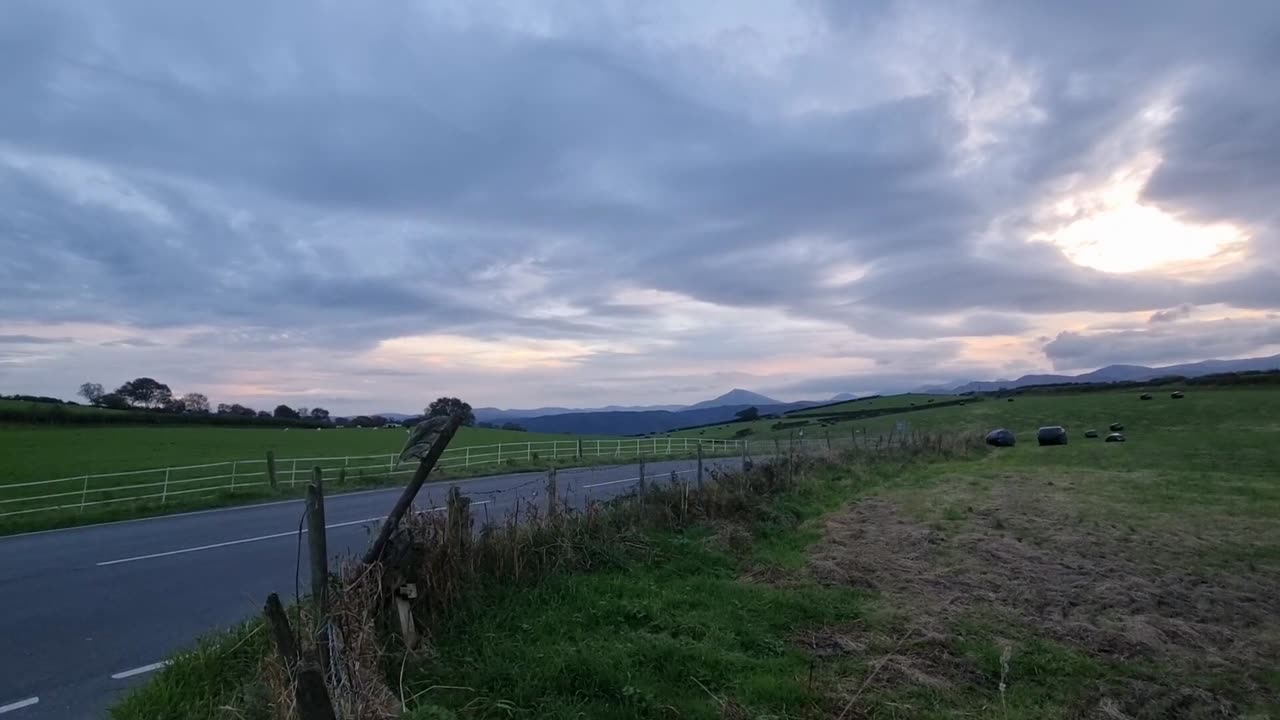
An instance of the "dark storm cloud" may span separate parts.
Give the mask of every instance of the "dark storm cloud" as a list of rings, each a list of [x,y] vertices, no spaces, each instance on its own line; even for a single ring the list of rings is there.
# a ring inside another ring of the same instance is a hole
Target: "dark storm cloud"
[[[720,306],[831,324],[859,338],[900,341],[877,359],[908,358],[907,341],[1026,334],[1044,318],[1068,311],[1150,313],[1164,333],[1115,337],[1120,342],[1200,353],[1232,343],[1191,343],[1192,322],[1160,323],[1171,308],[1217,304],[1265,310],[1280,307],[1280,246],[1276,233],[1280,179],[1280,99],[1266,89],[1280,57],[1276,3],[1133,2],[801,3],[793,8],[744,5],[729,24],[704,32],[661,5],[533,12],[521,7],[389,2],[370,9],[340,4],[167,3],[18,0],[7,3],[0,31],[0,286],[0,323],[96,322],[152,329],[195,328],[174,344],[186,348],[328,348],[350,354],[392,337],[446,332],[489,341],[512,337],[609,342],[633,341],[638,328],[673,343],[668,359],[722,360],[710,347],[731,333],[715,326],[667,328],[662,309],[616,299],[623,289],[662,289]],[[1143,198],[1183,218],[1236,223],[1250,232],[1249,263],[1205,277],[1105,273],[1074,265],[1053,245],[1026,242],[1037,228],[1033,208],[1070,184],[1100,180],[1144,149],[1162,157]],[[1046,344],[1049,361],[1078,363],[1094,333]],[[1133,128],[1138,117],[1163,102],[1170,118],[1148,137]],[[792,351],[784,339],[753,338],[758,356]],[[758,45],[735,50],[725,30],[742,26]],[[802,23],[806,33],[772,32],[778,15]],[[601,369],[629,360],[601,356]]]
[[[1266,349],[1280,344],[1280,323],[1270,319],[1225,319],[1216,321],[1180,323],[1176,325],[1157,325],[1142,329],[1093,332],[1063,332],[1044,346],[1045,354],[1053,363],[1055,369],[1067,370],[1093,368],[1115,363],[1152,365],[1177,363],[1190,358],[1226,358],[1263,353]]]

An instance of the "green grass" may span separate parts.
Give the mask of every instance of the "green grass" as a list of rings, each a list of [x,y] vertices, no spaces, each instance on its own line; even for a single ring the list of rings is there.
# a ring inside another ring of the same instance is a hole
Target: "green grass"
[[[874,410],[905,408],[955,400],[956,396],[952,395],[913,393],[904,393],[895,395],[868,397],[820,407],[803,409],[787,413],[787,417],[821,416],[835,413]]]
[[[1280,642],[1280,616],[1270,616],[1236,637],[1263,649],[1254,659],[1202,662],[1213,650],[1172,632],[1168,643],[1185,643],[1188,655],[1135,655],[1076,639],[1072,623],[1059,624],[1036,594],[1044,588],[1071,593],[1062,611],[1101,602],[1084,620],[1099,625],[1186,611],[1200,624],[1177,626],[1211,639],[1280,591],[1280,488],[1274,438],[1280,429],[1280,391],[1269,389],[1195,389],[1183,400],[1138,401],[1138,393],[1031,394],[909,414],[915,430],[1011,428],[1022,444],[965,461],[856,464],[812,473],[804,483],[741,521],[747,539],[728,543],[727,525],[648,529],[642,549],[620,548],[611,561],[590,568],[563,568],[528,586],[480,584],[437,626],[430,651],[407,660],[389,656],[386,674],[393,691],[409,699],[407,718],[716,718],[729,715],[720,705],[730,700],[754,718],[832,718],[850,705],[849,717],[1042,719],[1096,716],[1109,702],[1129,717],[1191,717],[1218,702],[1231,703],[1233,717],[1280,717],[1280,678],[1273,651]],[[165,671],[117,711],[117,719],[184,717],[213,719],[211,694],[233,699],[245,666],[181,663]],[[874,538],[906,527],[929,533],[927,567],[892,569],[909,556],[910,543],[880,548],[892,572],[870,591],[870,574],[834,582],[814,569],[815,552],[862,560],[873,557]],[[880,526],[858,544],[829,546],[832,520],[872,499],[897,507],[897,514]],[[1036,583],[1060,556],[1068,569],[1120,569],[1091,583]],[[1124,421],[1131,442],[1111,445],[1082,439],[1082,430]],[[1042,424],[1064,424],[1073,435],[1066,447],[1035,447],[1033,431]],[[873,435],[893,425],[890,416],[858,424]],[[1126,602],[1098,601],[1119,586],[1126,589]],[[1193,593],[1228,588],[1200,602]],[[1235,599],[1235,582],[1254,598]]]

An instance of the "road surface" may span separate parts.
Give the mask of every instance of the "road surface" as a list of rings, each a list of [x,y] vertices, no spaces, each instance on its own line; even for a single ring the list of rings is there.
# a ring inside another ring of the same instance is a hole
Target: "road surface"
[[[303,510],[302,500],[283,501],[0,538],[0,720],[71,720],[104,718],[110,705],[161,665],[163,660],[209,631],[232,626],[258,612],[270,591],[293,599],[296,579],[304,594],[310,585],[304,546],[299,570],[297,533]],[[330,495],[325,502],[329,549],[335,558],[357,554],[367,547],[371,526],[386,515],[401,490],[396,488]],[[523,473],[457,481],[479,521],[503,519],[516,503],[537,500],[544,490],[544,473]],[[639,468],[631,465],[560,470],[557,484],[575,507],[632,491]],[[693,480],[695,461],[649,462],[646,476],[664,480],[675,469],[686,482]],[[433,511],[443,505],[447,484],[426,485],[415,506],[418,511]],[[738,467],[738,460],[707,460],[707,467]]]

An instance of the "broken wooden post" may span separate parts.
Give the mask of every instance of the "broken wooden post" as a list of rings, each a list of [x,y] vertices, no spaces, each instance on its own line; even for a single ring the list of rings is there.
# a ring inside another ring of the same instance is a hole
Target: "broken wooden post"
[[[298,716],[300,720],[337,720],[321,672],[314,665],[301,660],[287,616],[277,594],[273,593],[268,596],[264,609],[264,616],[269,627],[279,655],[288,673],[293,679]]]
[[[462,495],[460,487],[454,484],[449,490],[447,502],[447,513],[446,542],[455,547],[460,548],[465,544],[470,534],[470,522],[469,511],[470,499]]]
[[[698,442],[697,447],[697,469],[696,480],[698,489],[702,490],[704,482],[703,446],[701,442]]]
[[[269,486],[273,489],[277,488],[277,480],[275,462],[275,456],[274,451],[268,450],[266,454],[266,469]]]
[[[412,583],[407,583],[397,588],[394,594],[394,600],[403,641],[407,650],[413,651],[418,646],[419,638],[412,615],[412,600],[417,598],[417,585]]]
[[[419,458],[420,465],[381,527],[378,535],[363,559],[364,564],[371,564],[380,560],[388,541],[392,535],[462,422],[463,418],[457,414],[448,418],[442,417],[429,418],[415,427],[400,455],[400,462]]]
[[[327,672],[329,667],[329,625],[327,591],[329,575],[327,549],[326,525],[321,468],[317,466],[313,468],[313,479],[307,488],[306,506],[312,592],[312,599],[315,607],[317,634],[315,639],[322,670]]]

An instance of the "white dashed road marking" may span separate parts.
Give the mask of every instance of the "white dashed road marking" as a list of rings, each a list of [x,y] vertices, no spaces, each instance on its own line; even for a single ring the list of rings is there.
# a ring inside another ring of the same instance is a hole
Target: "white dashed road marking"
[[[0,706],[0,714],[4,714],[13,711],[17,710],[37,704],[39,701],[39,697],[32,697],[26,699]]]
[[[100,562],[95,564],[100,567],[202,551],[297,535],[297,531],[292,530],[279,533],[249,538],[245,538],[200,546]],[[384,520],[383,516],[326,525],[326,529],[331,529]],[[433,507],[424,512],[437,512],[447,508],[441,507]],[[472,502],[473,506],[486,505],[489,501]],[[303,534],[308,531],[303,529]]]
[[[162,661],[111,675],[111,679],[119,680],[150,672],[163,668],[171,663],[171,661]]]

